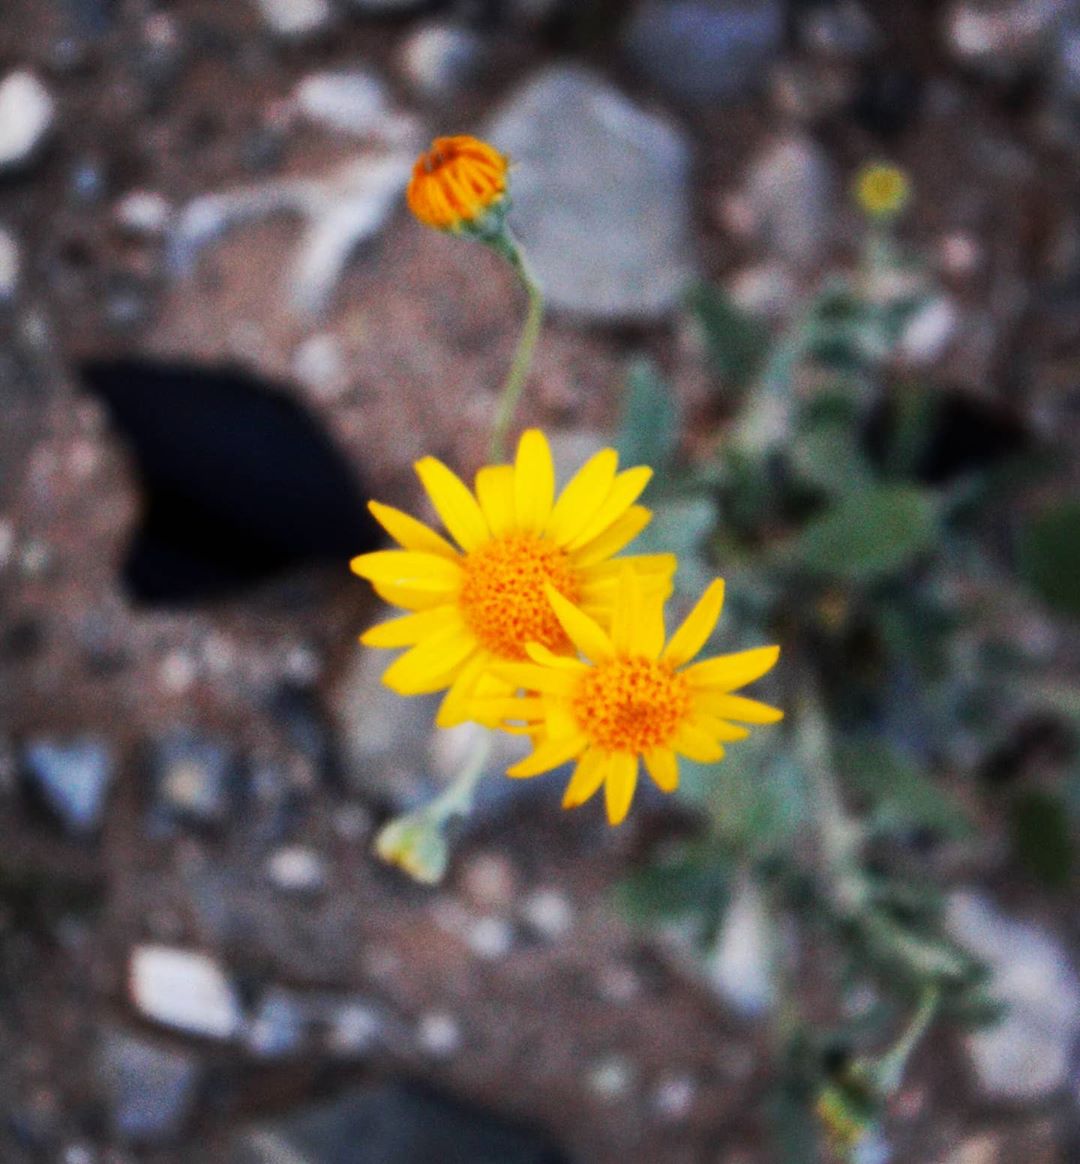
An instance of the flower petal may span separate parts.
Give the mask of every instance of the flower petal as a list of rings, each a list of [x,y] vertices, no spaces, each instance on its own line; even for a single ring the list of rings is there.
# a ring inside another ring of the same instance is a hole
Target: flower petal
[[[477,648],[475,638],[457,627],[450,627],[443,631],[430,636],[394,661],[382,676],[382,683],[400,695],[415,695],[432,693],[447,686],[460,668]]]
[[[572,735],[545,740],[537,745],[532,753],[521,761],[508,768],[506,775],[517,778],[530,777],[558,767],[579,756],[588,745],[587,737],[581,731]]]
[[[743,726],[730,723],[697,709],[691,722],[693,726],[718,743],[736,742],[749,737],[749,729]]]
[[[633,575],[629,566],[624,563],[620,575],[616,592],[611,627],[611,640],[616,652],[622,654],[639,653],[640,648],[636,638],[641,617],[642,598],[638,581]]]
[[[421,641],[431,634],[450,626],[464,626],[457,608],[448,604],[441,604],[434,608],[383,621],[371,626],[360,636],[360,640],[365,646],[383,648],[394,648],[412,645]]]
[[[551,512],[555,493],[555,479],[553,462],[547,440],[539,429],[527,429],[520,437],[514,471],[514,489],[515,509],[518,528],[529,531],[540,531],[545,525]]]
[[[689,722],[685,722],[679,727],[671,746],[679,753],[694,761],[706,763],[721,760],[724,755],[724,748],[706,733]]]
[[[482,722],[473,712],[473,699],[478,681],[485,672],[492,660],[490,652],[480,648],[464,665],[454,678],[441,702],[436,714],[435,722],[437,727],[444,728],[454,726],[472,719]]]
[[[706,589],[701,597],[676,631],[660,656],[678,668],[698,654],[711,635],[720,616],[724,600],[725,586],[723,579],[715,579]]]
[[[562,490],[547,521],[545,532],[559,545],[564,545],[582,529],[591,516],[603,503],[610,492],[615,476],[619,457],[614,449],[606,448],[601,450],[588,459]]]
[[[613,752],[610,757],[605,785],[605,798],[608,821],[610,825],[617,826],[625,819],[632,801],[636,786],[638,771],[638,757],[635,753]]]
[[[669,748],[658,747],[646,751],[643,756],[646,767],[655,784],[664,792],[670,793],[676,790],[679,780],[678,764],[676,754]]]
[[[455,548],[437,533],[412,516],[396,508],[374,501],[369,501],[368,506],[369,510],[382,527],[406,550],[422,551],[456,559],[459,555]]]
[[[514,528],[515,520],[514,485],[514,468],[507,464],[482,467],[476,474],[475,484],[478,501],[493,536],[498,537]]]
[[[784,717],[784,712],[761,702],[743,697],[721,693],[703,692],[698,694],[697,701],[707,712],[722,719],[751,724],[771,724],[781,721]]]
[[[530,659],[541,665],[569,671],[581,672],[588,669],[586,664],[575,657],[557,655],[541,643],[528,643],[525,649]]]
[[[390,583],[408,587],[413,590],[453,594],[460,588],[462,572],[458,562],[427,552],[407,550],[383,550],[360,555],[351,560],[350,567],[354,573],[375,583]]]
[[[415,469],[445,527],[463,549],[469,552],[490,539],[490,531],[479,505],[469,489],[452,471],[436,458],[428,456],[415,463]]]
[[[611,640],[596,622],[567,600],[548,583],[545,588],[548,598],[562,627],[575,646],[588,658],[594,662],[612,657],[614,650]]]
[[[607,775],[609,754],[596,749],[589,749],[582,755],[566,788],[562,801],[562,808],[567,809],[576,808],[592,797],[604,782]]]
[[[723,691],[731,691],[753,681],[768,672],[775,664],[779,656],[779,646],[768,646],[716,657],[693,664],[681,673],[695,689],[717,689]]]
[[[580,567],[591,565],[607,559],[620,551],[640,533],[651,519],[651,511],[643,506],[632,505],[627,511],[603,531],[575,552],[575,562]]]
[[[574,694],[580,681],[579,675],[562,669],[550,668],[531,663],[496,663],[491,668],[493,674],[513,685],[514,689],[520,688],[529,691],[539,691],[562,696],[570,696]]]
[[[564,545],[569,551],[584,547],[606,530],[633,505],[653,475],[652,469],[646,466],[640,466],[625,471],[617,475],[605,500],[591,516],[589,521]]]

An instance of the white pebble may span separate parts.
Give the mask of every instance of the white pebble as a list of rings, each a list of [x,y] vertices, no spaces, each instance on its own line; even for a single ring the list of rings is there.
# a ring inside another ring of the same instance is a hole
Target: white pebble
[[[485,960],[495,960],[505,957],[512,947],[513,941],[512,927],[504,920],[496,917],[481,917],[469,929],[467,935],[467,943],[472,952],[478,957]]]
[[[114,210],[115,219],[122,228],[136,235],[153,236],[161,234],[167,227],[172,211],[172,207],[166,198],[157,192],[136,190],[129,193],[118,202]]]
[[[0,226],[0,301],[12,299],[19,284],[21,262],[17,244],[12,234]]]
[[[522,906],[522,916],[526,923],[548,940],[555,941],[566,935],[572,927],[574,911],[566,896],[552,889],[540,889],[529,895]]]
[[[21,70],[9,74],[0,85],[0,169],[29,161],[46,137],[52,127],[55,111],[54,101],[42,83],[30,72]]]
[[[458,1051],[463,1040],[460,1026],[453,1016],[440,1012],[434,1012],[423,1016],[418,1023],[417,1032],[417,1039],[422,1049],[434,1057],[439,1058],[449,1057]]]
[[[313,894],[324,888],[327,878],[326,863],[320,854],[308,848],[296,845],[283,847],[274,852],[267,863],[267,873],[272,883],[281,890],[301,894]]]
[[[132,953],[129,970],[131,995],[138,1010],[150,1020],[191,1034],[221,1039],[231,1038],[238,1032],[242,1019],[238,1001],[231,986],[217,963],[204,954],[172,947],[154,945],[137,947]]]
[[[302,39],[320,30],[330,22],[334,13],[327,0],[257,0],[261,15],[272,32],[284,39]]]

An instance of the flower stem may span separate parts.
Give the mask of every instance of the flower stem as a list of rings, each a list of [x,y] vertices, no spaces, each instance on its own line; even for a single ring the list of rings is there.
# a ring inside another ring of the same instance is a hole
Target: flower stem
[[[938,990],[930,986],[924,992],[918,1009],[911,1022],[892,1049],[877,1062],[875,1073],[878,1086],[883,1094],[888,1095],[895,1091],[901,1083],[910,1056],[929,1028],[935,1016],[940,998]]]
[[[527,312],[523,328],[511,366],[502,389],[489,443],[489,460],[496,463],[503,461],[506,455],[506,438],[530,369],[544,314],[544,302],[542,290],[529,268],[519,245],[507,231],[490,244],[509,261],[527,294],[528,300]]]

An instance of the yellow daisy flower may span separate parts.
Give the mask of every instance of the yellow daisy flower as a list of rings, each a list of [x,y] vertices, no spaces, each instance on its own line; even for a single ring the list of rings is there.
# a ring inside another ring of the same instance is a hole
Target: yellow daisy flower
[[[609,624],[620,566],[631,570],[648,595],[661,600],[669,594],[676,561],[672,554],[646,555],[611,561],[648,523],[651,511],[635,503],[653,473],[645,466],[618,472],[618,456],[614,449],[603,449],[587,461],[556,498],[554,469],[548,441],[539,430],[531,429],[521,435],[514,465],[489,465],[477,471],[474,493],[446,466],[431,456],[416,462],[416,470],[455,546],[427,526],[399,510],[372,501],[368,508],[401,548],[364,554],[351,561],[352,571],[369,580],[380,597],[413,613],[371,627],[360,639],[366,646],[411,647],[386,670],[382,681],[399,695],[422,694],[448,689],[436,721],[444,727],[473,717],[467,704],[481,682],[488,693],[511,694],[513,687],[488,675],[493,662],[526,660],[526,644],[536,643],[555,655],[572,653],[572,642],[546,596],[548,588],[592,620]]]
[[[690,663],[711,635],[723,605],[724,582],[715,579],[665,647],[663,596],[645,591],[638,576],[626,569],[619,577],[610,634],[550,586],[546,591],[557,621],[567,637],[588,661],[555,655],[539,641],[526,648],[531,661],[497,666],[496,673],[529,694],[510,700],[493,701],[492,713],[533,736],[534,752],[508,770],[509,777],[530,777],[577,760],[563,799],[563,808],[578,807],[604,786],[608,821],[615,826],[625,818],[635,792],[640,758],[659,789],[671,793],[678,785],[678,755],[700,762],[716,762],[724,757],[724,743],[745,738],[749,731],[740,725],[779,722],[783,712],[732,692],[768,672],[778,659],[779,647],[769,646]]]
[[[898,215],[907,205],[911,191],[909,178],[903,169],[887,163],[872,163],[861,168],[856,176],[854,187],[855,197],[864,212],[873,218],[885,219]]]
[[[407,203],[414,216],[423,224],[434,228],[455,231],[478,222],[505,197],[509,160],[487,143],[467,135],[436,138],[430,149],[421,155],[415,163],[407,191]]]

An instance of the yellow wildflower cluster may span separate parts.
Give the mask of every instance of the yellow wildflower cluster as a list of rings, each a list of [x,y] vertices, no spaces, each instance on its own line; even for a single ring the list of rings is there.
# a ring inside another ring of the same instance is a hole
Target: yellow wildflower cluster
[[[723,758],[724,744],[747,736],[745,725],[779,721],[780,711],[733,693],[774,666],[779,648],[766,647],[691,663],[709,638],[720,614],[724,583],[715,580],[673,636],[666,640],[663,613],[677,562],[672,554],[616,556],[641,532],[652,514],[637,502],[652,474],[647,466],[619,470],[616,450],[603,449],[588,460],[558,494],[549,443],[541,432],[530,428],[520,438],[514,465],[487,465],[477,472],[473,491],[440,461],[427,456],[415,468],[451,541],[400,510],[372,501],[370,510],[400,547],[361,555],[350,564],[386,600],[409,612],[370,628],[360,640],[368,646],[408,648],[385,671],[384,683],[402,696],[445,691],[436,720],[441,727],[469,721],[529,735],[534,750],[507,775],[526,778],[575,761],[563,804],[574,808],[604,787],[608,819],[614,825],[625,819],[636,786],[640,760],[657,786],[669,793],[678,786],[678,756],[710,762]]]

